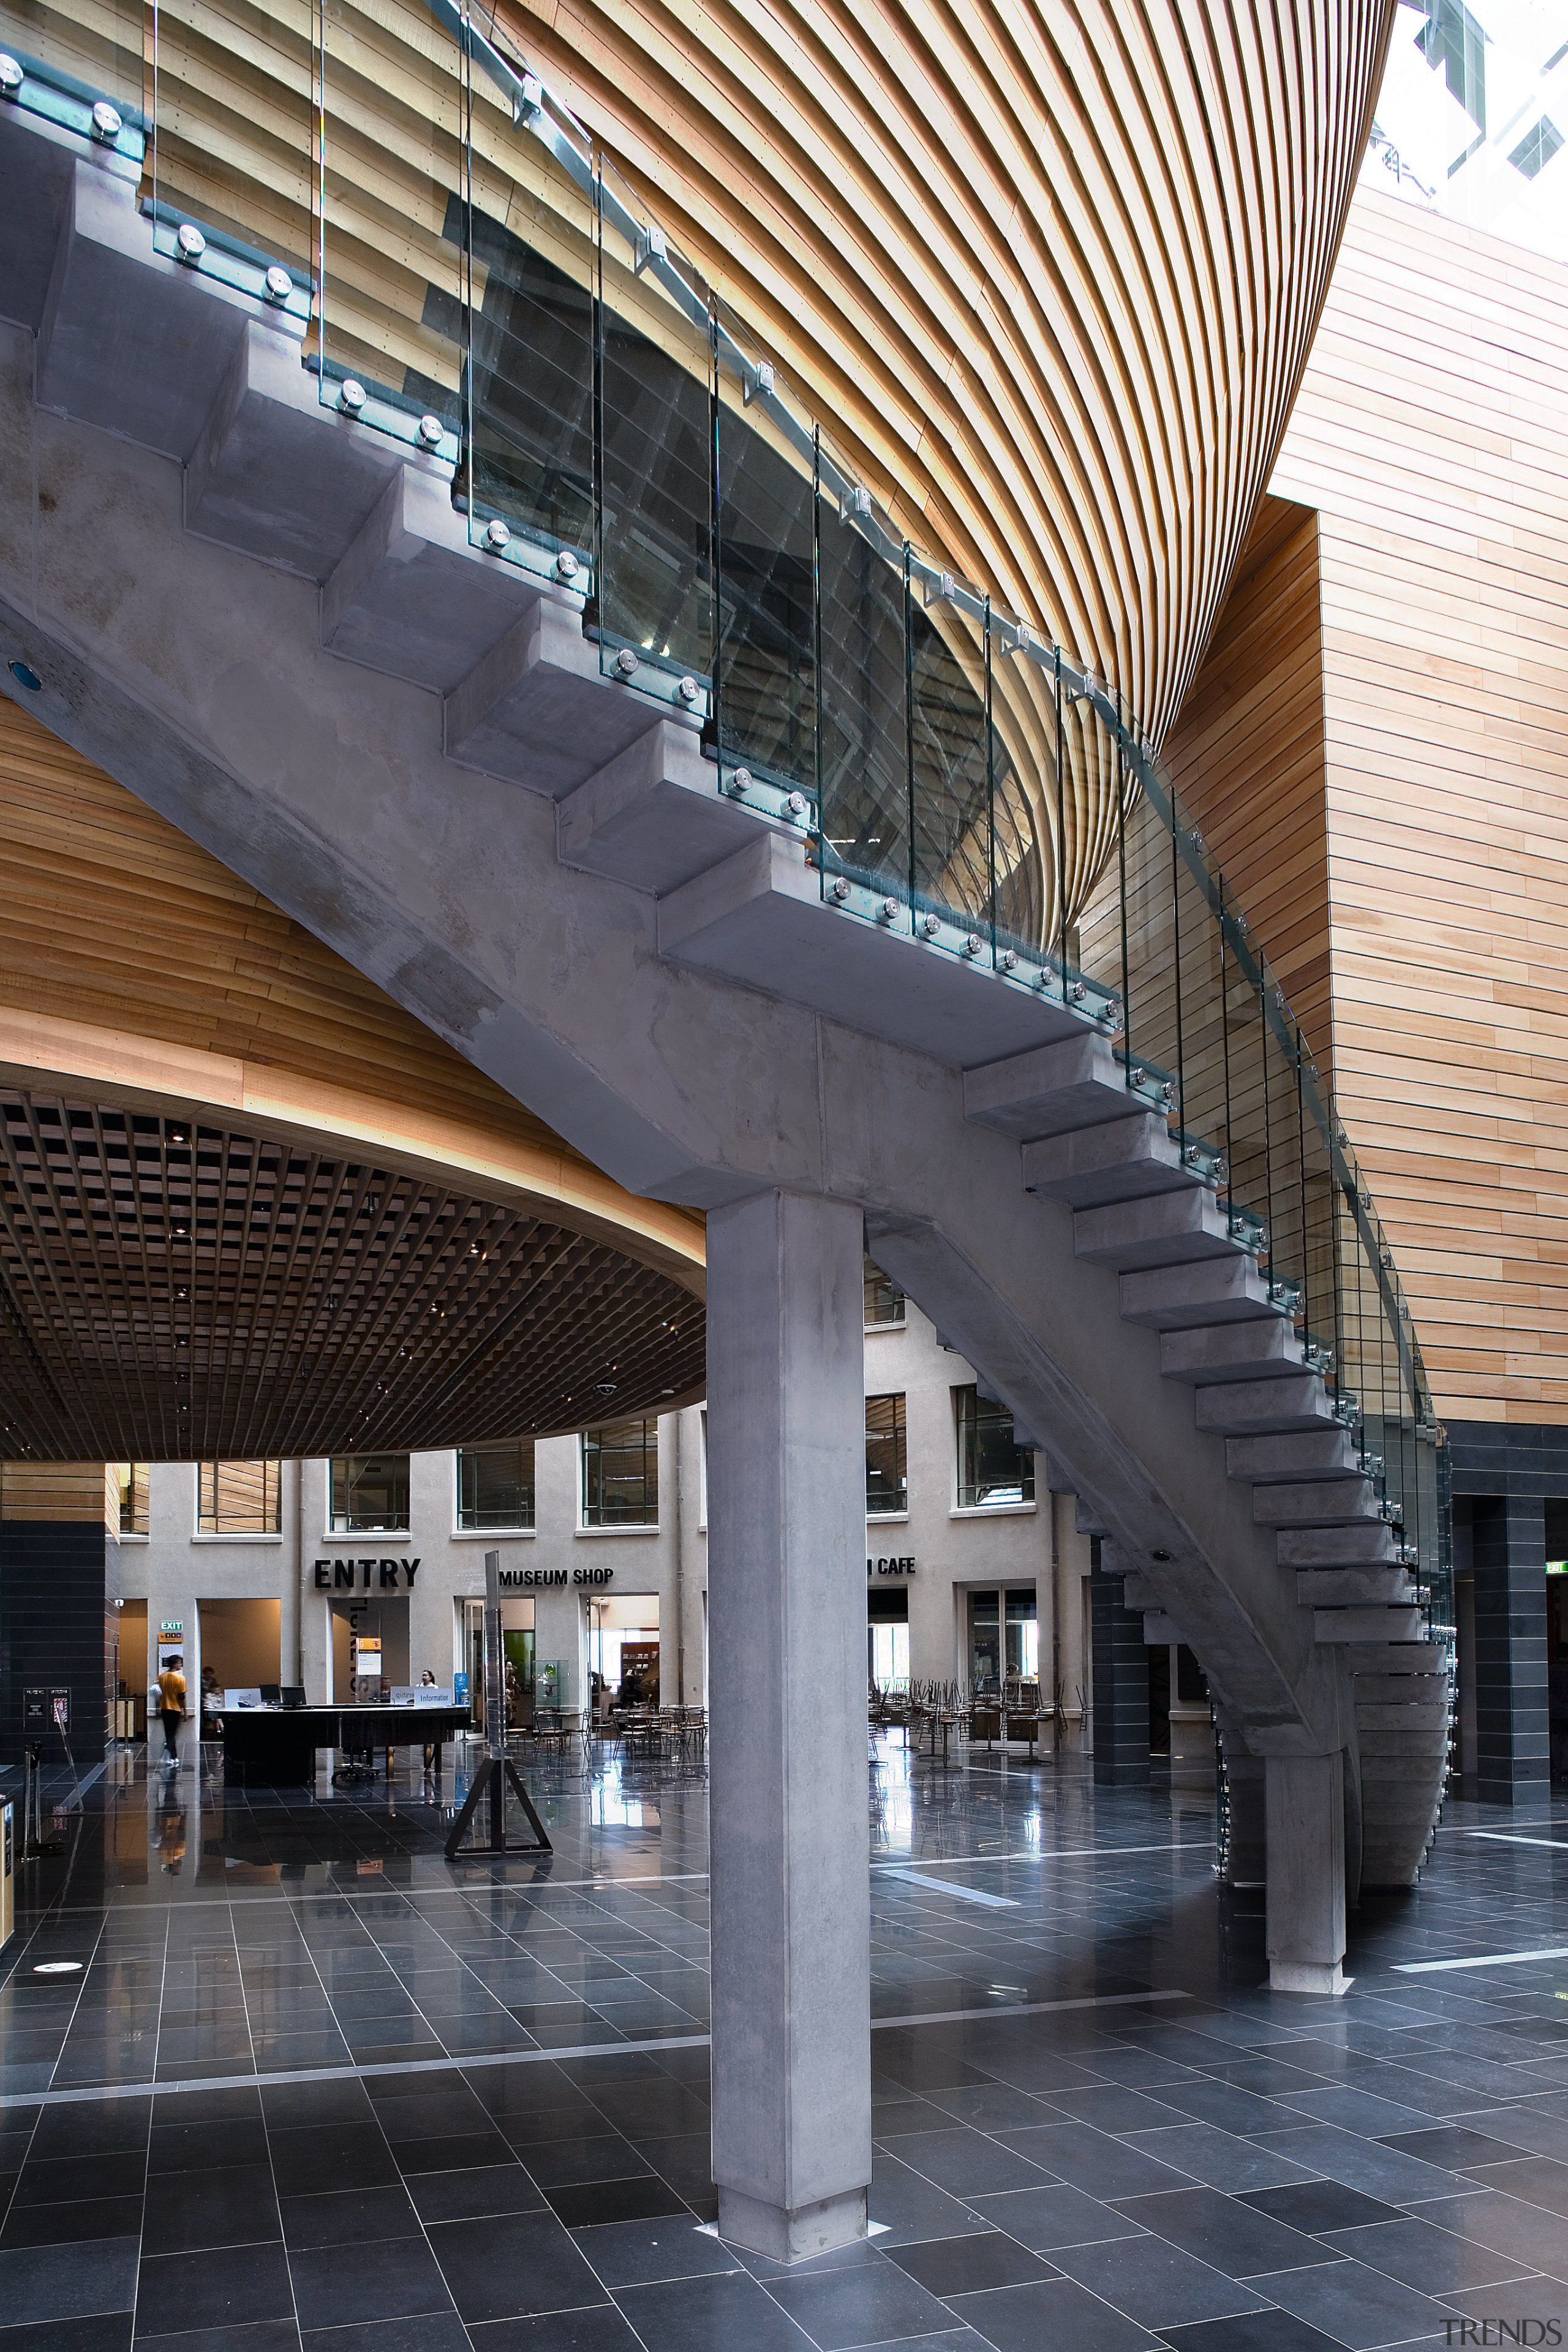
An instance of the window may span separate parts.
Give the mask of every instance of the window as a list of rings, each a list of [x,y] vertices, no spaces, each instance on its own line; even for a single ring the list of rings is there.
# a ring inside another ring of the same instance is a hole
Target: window
[[[119,1531],[121,1535],[146,1536],[149,1532],[149,1466],[145,1464],[117,1464],[119,1496]]]
[[[658,1525],[658,1422],[650,1417],[584,1433],[582,1441],[583,1523],[586,1528]]]
[[[1459,0],[1427,0],[1426,22],[1415,38],[1431,68],[1442,68],[1449,95],[1465,110],[1482,135],[1486,130],[1485,76],[1486,33],[1478,20]]]
[[[201,1534],[236,1535],[277,1534],[281,1529],[280,1463],[275,1460],[202,1463],[199,1466],[197,1530]]]
[[[334,1533],[380,1533],[407,1529],[409,1515],[409,1456],[405,1454],[336,1458],[331,1464],[331,1531]]]
[[[458,1524],[459,1530],[531,1530],[534,1525],[534,1444],[531,1439],[461,1450],[457,1456]]]
[[[958,1503],[962,1509],[1034,1502],[1034,1455],[1016,1445],[1012,1415],[1003,1405],[980,1396],[975,1385],[955,1390]]]
[[[905,1294],[866,1255],[863,1265],[864,1322],[868,1329],[905,1324]]]
[[[1005,1652],[1007,1677],[1011,1680],[1038,1681],[1038,1633],[1036,1589],[1031,1587],[1005,1591]]]
[[[901,1513],[907,1509],[907,1456],[904,1394],[870,1395],[866,1399],[865,1416],[868,1517]]]
[[[1545,164],[1550,162],[1564,143],[1563,135],[1549,118],[1543,116],[1522,138],[1510,154],[1509,161],[1528,180],[1533,180]]]

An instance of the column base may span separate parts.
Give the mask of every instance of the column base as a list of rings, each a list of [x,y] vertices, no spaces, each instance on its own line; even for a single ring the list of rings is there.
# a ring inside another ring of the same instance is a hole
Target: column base
[[[1295,1962],[1274,1958],[1269,1962],[1269,1990],[1277,1991],[1340,1996],[1346,1990],[1341,1963]]]
[[[721,2240],[783,2263],[804,2261],[866,2238],[868,2234],[867,2189],[861,2188],[794,2210],[777,2207],[720,2186],[718,2230]]]

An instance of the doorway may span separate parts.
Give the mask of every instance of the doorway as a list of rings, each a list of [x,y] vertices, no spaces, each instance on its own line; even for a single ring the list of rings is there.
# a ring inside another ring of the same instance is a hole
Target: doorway
[[[405,1595],[330,1602],[331,1700],[339,1705],[373,1703],[384,1697],[393,1687],[409,1685],[409,1603]]]

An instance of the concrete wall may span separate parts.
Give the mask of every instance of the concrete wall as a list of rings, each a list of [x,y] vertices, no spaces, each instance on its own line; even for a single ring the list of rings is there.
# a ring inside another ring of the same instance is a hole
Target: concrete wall
[[[537,1657],[566,1662],[570,1705],[581,1705],[588,1673],[592,1598],[642,1601],[644,1621],[657,1611],[664,1702],[705,1704],[707,1548],[704,1412],[696,1407],[659,1420],[659,1515],[657,1528],[585,1529],[581,1524],[580,1443],[574,1436],[540,1442],[535,1455],[535,1528],[532,1532],[467,1533],[457,1530],[456,1462],[449,1451],[411,1456],[409,1528],[386,1535],[332,1535],[327,1462],[284,1465],[280,1533],[233,1538],[196,1535],[197,1467],[159,1464],[151,1471],[149,1536],[124,1538],[121,1553],[125,1596],[147,1601],[147,1678],[153,1676],[159,1625],[179,1622],[193,1690],[205,1663],[199,1603],[251,1599],[281,1603],[291,1583],[298,1591],[301,1677],[312,1700],[338,1695],[331,1664],[332,1606],[395,1601],[387,1622],[407,1620],[407,1673],[416,1680],[427,1666],[443,1684],[463,1666],[458,1601],[483,1596],[485,1552],[500,1552],[508,1623],[534,1625]],[[909,1597],[911,1674],[919,1679],[968,1678],[966,1596],[972,1589],[1036,1589],[1042,1685],[1058,1687],[1071,1727],[1089,1698],[1083,1590],[1089,1572],[1089,1540],[1076,1532],[1073,1497],[1048,1496],[1040,1455],[1035,1503],[972,1511],[959,1508],[953,1391],[973,1383],[975,1373],[910,1303],[903,1325],[877,1327],[865,1337],[866,1393],[905,1397],[909,1508],[867,1521],[867,1556],[915,1559],[913,1576],[868,1578],[868,1590],[902,1590]],[[315,1584],[315,1563],[375,1559],[368,1594],[359,1570],[353,1593]],[[521,1587],[522,1572],[564,1572],[564,1585]],[[140,1664],[122,1645],[121,1673],[135,1688]],[[381,1559],[399,1562],[391,1589],[381,1591]],[[267,1674],[242,1679],[294,1678],[287,1657]],[[609,1580],[578,1583],[579,1573],[609,1570]],[[417,1561],[411,1587],[403,1563]]]

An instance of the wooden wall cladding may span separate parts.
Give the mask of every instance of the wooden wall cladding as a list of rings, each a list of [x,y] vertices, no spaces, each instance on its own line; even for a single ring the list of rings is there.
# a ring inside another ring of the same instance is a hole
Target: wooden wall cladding
[[[1340,1107],[1388,1227],[1441,1412],[1449,1419],[1568,1424],[1568,270],[1367,191],[1358,194],[1316,345],[1271,487],[1318,512],[1334,1063]]]
[[[1165,760],[1186,806],[1200,825],[1213,863],[1260,941],[1327,1076],[1331,1066],[1328,850],[1318,517],[1305,507],[1268,495],[1261,500],[1207,653],[1166,745]]]
[[[102,1528],[106,1524],[106,1465],[101,1462],[26,1462],[0,1460],[0,1522],[92,1523]]]

